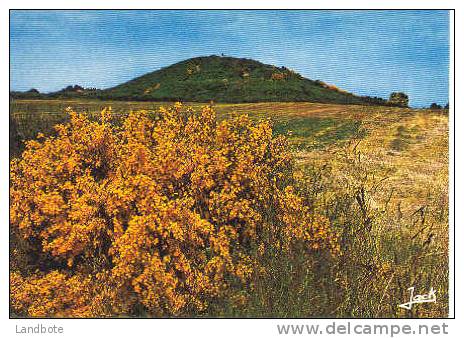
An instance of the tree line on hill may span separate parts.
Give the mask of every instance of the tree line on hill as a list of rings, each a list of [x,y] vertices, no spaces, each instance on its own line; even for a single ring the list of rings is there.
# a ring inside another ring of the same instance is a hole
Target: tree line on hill
[[[429,109],[435,110],[439,110],[443,109],[448,110],[449,108],[449,103],[446,103],[446,104],[442,106],[443,105],[438,104],[435,102],[434,102],[430,105]]]

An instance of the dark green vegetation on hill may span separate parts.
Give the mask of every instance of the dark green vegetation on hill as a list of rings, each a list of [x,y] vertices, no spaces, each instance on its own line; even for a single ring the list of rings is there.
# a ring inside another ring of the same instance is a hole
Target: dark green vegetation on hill
[[[148,74],[113,88],[103,91],[102,95],[111,98],[125,99],[129,97],[141,100],[179,100],[192,101],[243,102],[278,101],[306,101],[323,102],[362,103],[362,100],[349,93],[343,93],[332,89],[324,88],[322,84],[309,80],[286,68],[279,68],[261,63],[253,60],[211,56],[212,57],[201,57],[187,60]]]
[[[173,101],[206,102],[210,101],[234,103],[253,102],[312,102],[350,104],[389,105],[386,100],[379,98],[357,96],[327,84],[319,80],[313,81],[285,67],[278,67],[264,64],[254,60],[228,57],[209,56],[189,59],[147,74],[112,88],[101,90],[93,88],[83,88],[79,86],[69,86],[57,92],[46,94],[39,94],[36,90],[22,93],[12,91],[11,96],[17,98],[88,98],[147,101]]]

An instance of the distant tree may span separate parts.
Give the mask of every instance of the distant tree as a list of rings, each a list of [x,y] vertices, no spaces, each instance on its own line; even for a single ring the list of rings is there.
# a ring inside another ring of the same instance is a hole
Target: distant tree
[[[444,109],[449,109],[449,103],[447,103],[444,107]]]
[[[402,92],[394,92],[390,94],[389,103],[396,106],[403,107],[408,107],[409,101],[408,95]]]
[[[436,110],[438,109],[442,109],[442,106],[434,102],[435,103],[433,103],[430,105],[430,109]]]
[[[31,89],[26,92],[28,93],[39,94],[40,93],[37,89],[33,88],[31,88]]]

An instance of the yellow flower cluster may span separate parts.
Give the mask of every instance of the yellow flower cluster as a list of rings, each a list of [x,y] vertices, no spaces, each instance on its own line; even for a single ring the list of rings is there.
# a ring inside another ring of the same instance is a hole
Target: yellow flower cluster
[[[329,250],[336,255],[338,249],[337,242],[326,219],[312,214],[292,186],[293,163],[284,137],[274,137],[269,122],[253,123],[246,115],[219,122],[212,107],[204,107],[198,112],[178,104],[155,113],[143,111],[131,113],[120,126],[111,122],[111,112],[104,109],[100,121],[92,121],[84,115],[72,113],[69,124],[56,126],[57,135],[29,142],[21,158],[12,160],[10,206],[12,232],[18,244],[13,251],[30,257],[25,267],[19,267],[12,272],[11,300],[14,311],[31,316],[102,316],[131,315],[170,316],[203,311],[215,300],[225,297],[246,302],[243,291],[252,288],[252,276],[263,269],[260,258],[268,248],[291,249],[294,242],[303,242],[308,250]]]
[[[32,317],[44,317],[48,316],[69,317],[88,317],[93,315],[91,310],[88,290],[90,281],[89,277],[84,277],[78,274],[70,277],[63,273],[57,271],[53,271],[43,276],[31,275],[27,277],[27,280],[18,273],[12,272],[10,276],[11,298],[12,307],[17,311]]]

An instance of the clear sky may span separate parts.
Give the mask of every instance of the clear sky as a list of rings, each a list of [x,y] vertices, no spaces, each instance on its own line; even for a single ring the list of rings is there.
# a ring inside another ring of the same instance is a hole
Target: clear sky
[[[411,106],[428,106],[431,102],[448,103],[449,71],[449,11],[10,11],[10,90],[25,90],[36,88],[43,92],[55,91],[71,84],[77,84],[87,87],[107,88],[184,59],[212,54],[251,58],[266,63],[290,68],[311,79],[320,79],[356,94],[387,97],[393,91],[404,91],[409,95]]]

